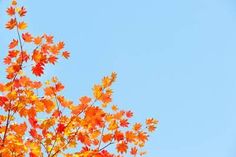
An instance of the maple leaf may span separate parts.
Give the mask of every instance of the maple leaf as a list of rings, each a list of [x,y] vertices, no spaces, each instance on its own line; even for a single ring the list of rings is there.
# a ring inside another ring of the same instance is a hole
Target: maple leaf
[[[18,5],[17,4],[17,1],[16,0],[12,0],[12,3],[10,3],[14,6]]]
[[[59,50],[63,49],[65,44],[63,43],[65,42],[59,42],[57,45],[57,49]]]
[[[19,51],[17,50],[11,50],[10,52],[9,50],[8,56],[12,58],[16,57],[19,53]],[[15,44],[17,43],[13,43],[11,44]]]
[[[60,103],[63,107],[72,107],[70,106],[74,103],[72,101],[64,100],[66,99],[62,96],[58,96],[57,98]],[[75,109],[71,108],[72,111],[75,111],[73,110]]]
[[[11,62],[11,57],[5,57],[4,60],[5,65],[6,64],[10,64]]]
[[[114,139],[117,141],[120,141],[124,139],[124,134],[120,131],[115,131],[114,135]]]
[[[11,5],[9,8],[8,7],[6,11],[9,16],[11,16],[15,15],[15,7],[14,9]]]
[[[27,23],[23,22],[19,22],[18,24],[18,28],[21,30],[23,30],[27,28]]]
[[[118,129],[119,126],[118,125],[116,121],[114,120],[110,122],[112,123],[109,124],[108,130],[114,130]]]
[[[57,118],[57,117],[61,116],[62,112],[59,110],[55,110],[52,115],[52,116]]]
[[[55,88],[55,92],[59,92],[64,89],[64,85],[63,84],[59,82],[60,83],[56,83]]]
[[[37,115],[35,108],[36,107],[30,107],[32,108],[28,109],[28,117],[36,117],[36,113]],[[28,95],[30,95],[29,93]]]
[[[64,51],[62,54],[63,57],[67,59],[70,57],[70,53],[68,51]]]
[[[9,49],[11,49],[15,48],[18,44],[18,40],[14,39],[13,40],[9,45]]]
[[[127,152],[128,147],[126,142],[122,141],[122,142],[117,144],[116,147],[116,148],[119,153],[123,153],[122,154]]]
[[[7,22],[5,27],[10,30],[12,30],[17,24],[16,18],[11,18],[13,19],[9,19],[11,20]]]
[[[53,39],[54,37],[50,35],[46,35],[46,33],[44,36],[46,40],[46,41],[48,44],[52,44],[53,43]]]
[[[36,82],[32,82],[31,87],[37,89],[39,89],[42,85],[42,83],[38,81],[34,81]]]
[[[51,47],[50,45],[49,51],[54,55],[58,55],[59,51],[57,45],[52,45]]]
[[[0,96],[0,106],[5,105],[8,100],[8,98],[4,96]]]
[[[54,56],[50,56],[48,59],[48,60],[51,64],[55,64],[56,63],[58,58]]]
[[[34,50],[32,56],[32,60],[37,63],[43,62],[42,63],[46,61],[46,57],[47,56],[43,55],[43,53],[37,50]]]
[[[24,17],[27,12],[25,8],[23,7],[22,6],[18,12],[19,16],[23,17],[23,15]]]
[[[145,142],[148,138],[148,136],[146,132],[139,132],[137,136],[138,140],[143,141],[141,142]]]
[[[86,104],[81,104],[77,106],[74,106],[71,108],[72,112],[71,113],[76,115],[81,113],[81,112],[85,110],[83,109],[85,109],[89,106]],[[67,107],[68,107],[68,105],[64,105],[62,102],[62,106]]]
[[[105,93],[101,95],[100,100],[104,103],[110,103],[112,101],[111,94],[109,93]]]
[[[109,77],[104,77],[102,81],[103,87],[104,88],[108,87],[109,85],[110,87],[111,81]]]
[[[136,147],[132,147],[130,151],[131,156],[132,155],[135,156],[137,155],[137,151],[138,151]]]
[[[154,132],[156,130],[156,126],[152,125],[148,126],[148,131],[150,132]]]
[[[45,107],[44,108],[44,103],[40,101],[37,101],[33,104],[35,104],[36,111],[39,112],[43,112]]]
[[[129,118],[133,117],[133,112],[131,111],[127,111],[126,113],[126,117]]]
[[[91,100],[92,99],[86,96],[80,98],[80,102],[83,104],[88,104]]]
[[[93,94],[96,99],[99,99],[101,97],[102,93],[102,87],[99,85],[94,85],[93,90]]]
[[[113,136],[112,134],[106,134],[102,136],[102,140],[105,144],[106,143],[112,140]]]
[[[33,38],[31,34],[27,32],[28,33],[24,33],[23,32],[22,37],[25,42],[32,42]]]
[[[128,127],[129,124],[128,119],[123,119],[121,120],[120,121],[120,126],[124,127]]]
[[[119,108],[115,105],[112,105],[111,109],[114,111],[117,111],[118,109]]]
[[[43,68],[44,65],[39,63],[37,64],[36,65],[32,67],[32,71],[34,75],[35,74],[37,76],[41,76],[44,72],[44,66]]]
[[[66,127],[64,124],[59,123],[57,128],[57,132],[60,133],[64,132],[64,131]]]
[[[39,45],[40,45],[42,41],[42,37],[38,36],[39,37],[35,37],[34,40],[34,44]]]
[[[133,127],[134,132],[135,131],[139,131],[142,127],[142,124],[139,123],[135,123]]]
[[[44,92],[46,96],[50,96],[55,95],[55,92],[53,87],[46,87],[44,90]]]
[[[43,102],[47,113],[50,113],[55,107],[55,102],[54,104],[51,100],[43,99],[42,102]]]
[[[155,119],[153,118],[150,118],[146,119],[146,124],[149,125],[157,124],[159,122]]]
[[[136,139],[136,134],[134,132],[130,131],[126,131],[125,136],[127,142],[134,142]]]

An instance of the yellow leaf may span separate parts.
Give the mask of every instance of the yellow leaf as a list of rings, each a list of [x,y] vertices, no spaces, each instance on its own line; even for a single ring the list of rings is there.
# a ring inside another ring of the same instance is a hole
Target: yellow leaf
[[[16,12],[19,12],[21,10],[19,9],[21,8],[17,7],[15,8]]]
[[[21,30],[23,30],[27,28],[27,23],[23,22],[19,22],[18,24],[18,28]]]

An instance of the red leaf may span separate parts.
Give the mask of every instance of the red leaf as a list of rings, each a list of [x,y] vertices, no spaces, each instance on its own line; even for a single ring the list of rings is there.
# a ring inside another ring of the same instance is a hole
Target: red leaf
[[[6,97],[2,96],[0,96],[0,106],[4,105],[8,100]]]
[[[32,67],[32,70],[33,74],[37,75],[35,76],[40,76],[44,73],[44,69],[43,64],[38,63],[37,65],[36,63],[36,65]]]
[[[11,16],[15,15],[15,10],[12,6],[10,7],[6,10],[6,11],[9,16]]]
[[[136,156],[137,155],[137,151],[138,151],[136,147],[133,147],[132,149],[131,147],[130,154]]]
[[[133,112],[131,111],[127,111],[126,113],[126,117],[129,118],[131,118],[133,116]]]
[[[37,131],[35,129],[31,129],[29,132],[30,134],[33,138],[37,138],[38,136]]]
[[[127,119],[123,119],[121,120],[120,121],[120,126],[124,127],[128,127],[129,123]]]
[[[57,132],[61,133],[64,132],[64,131],[66,127],[64,124],[59,123],[57,128]]]
[[[38,127],[37,120],[33,117],[29,117],[29,121],[31,125],[33,128],[37,128]]]
[[[33,154],[35,153],[30,152],[29,155],[29,157],[38,157],[38,155]]]
[[[115,131],[114,138],[116,141],[120,141],[124,139],[124,134],[123,133],[119,131]]]

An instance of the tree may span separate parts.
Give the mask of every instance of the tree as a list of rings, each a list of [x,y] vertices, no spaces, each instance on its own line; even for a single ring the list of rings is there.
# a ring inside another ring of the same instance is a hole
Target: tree
[[[129,120],[133,116],[133,112],[121,110],[115,105],[111,105],[112,99],[112,93],[111,85],[116,81],[116,72],[103,78],[100,84],[93,85],[93,97],[82,96],[77,104],[69,100],[62,95],[63,85],[55,76],[45,83],[38,81],[44,73],[44,68],[49,64],[55,64],[61,56],[67,60],[70,56],[69,52],[64,50],[64,42],[54,42],[53,36],[45,34],[38,36],[34,36],[30,33],[26,31],[27,27],[27,23],[22,20],[27,12],[24,6],[19,6],[16,0],[13,0],[6,11],[10,18],[6,25],[6,29],[16,31],[16,38],[10,42],[8,53],[4,60],[6,67],[6,81],[0,84],[0,157],[21,157],[25,156],[36,157],[42,156],[53,157],[57,156],[74,157],[113,157],[128,154],[134,156],[146,154],[142,149],[148,139],[149,133],[155,130],[158,121],[152,118],[146,119],[145,124],[138,123],[130,124]],[[28,50],[24,47],[29,43]]]

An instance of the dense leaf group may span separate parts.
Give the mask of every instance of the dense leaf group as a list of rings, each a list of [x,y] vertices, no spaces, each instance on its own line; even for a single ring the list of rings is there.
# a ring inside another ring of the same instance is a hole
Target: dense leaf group
[[[155,130],[158,121],[152,118],[147,119],[145,124],[138,123],[130,124],[130,120],[133,116],[133,111],[128,111],[120,110],[116,105],[112,105],[112,96],[113,92],[111,88],[116,79],[116,72],[103,78],[100,84],[93,85],[93,97],[83,96],[79,99],[78,103],[74,103],[63,96],[62,93],[64,86],[55,76],[44,83],[38,80],[34,80],[28,69],[39,78],[44,74],[45,67],[49,64],[56,64],[60,56],[66,58],[70,58],[70,53],[64,50],[64,42],[54,42],[54,37],[46,34],[35,36],[26,31],[28,24],[21,19],[27,14],[26,7],[18,6],[17,1],[13,0],[6,12],[10,18],[5,27],[9,30],[15,30],[17,38],[10,40],[8,53],[4,60],[6,67],[6,81],[0,84],[0,106],[1,110],[0,115],[0,157],[21,157],[25,156],[36,157],[44,156],[51,157],[57,156],[74,157],[118,157],[127,154],[134,156],[143,155],[147,153],[141,149],[148,140],[149,133]],[[30,44],[31,50],[25,50],[25,44]]]

